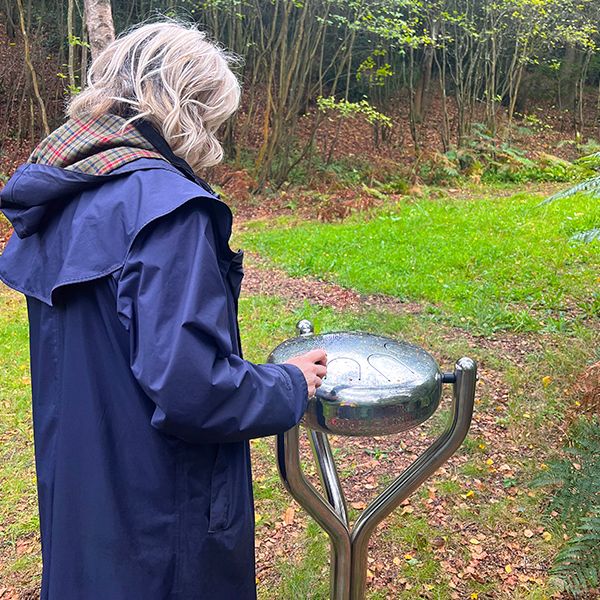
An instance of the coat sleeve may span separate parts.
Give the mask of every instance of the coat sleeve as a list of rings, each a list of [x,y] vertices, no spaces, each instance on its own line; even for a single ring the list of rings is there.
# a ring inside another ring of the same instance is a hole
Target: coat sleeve
[[[232,352],[232,324],[235,320],[215,249],[215,240],[209,217],[198,207],[189,203],[148,226],[137,237],[129,252],[117,284],[117,306],[119,317],[129,332],[131,370],[138,383],[155,404],[151,422],[158,430],[193,443],[231,442],[280,433],[294,426],[305,412],[307,401],[307,385],[301,370],[292,365],[252,364]]]

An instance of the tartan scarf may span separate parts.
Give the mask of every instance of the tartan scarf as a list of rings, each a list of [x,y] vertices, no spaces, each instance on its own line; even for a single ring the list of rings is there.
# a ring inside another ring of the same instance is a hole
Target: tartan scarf
[[[39,163],[94,175],[106,174],[123,165],[139,158],[164,158],[146,138],[142,136],[132,124],[126,124],[126,119],[117,115],[108,114],[83,120],[71,119],[53,132],[36,147],[28,159],[29,163]]]

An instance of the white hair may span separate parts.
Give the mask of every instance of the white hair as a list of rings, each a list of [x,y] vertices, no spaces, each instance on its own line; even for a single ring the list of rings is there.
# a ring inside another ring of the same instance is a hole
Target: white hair
[[[206,34],[193,26],[170,21],[143,25],[133,29],[107,46],[96,58],[90,68],[87,87],[70,101],[67,112],[70,118],[88,118],[110,113],[126,117],[128,124],[140,118],[150,121],[161,133],[176,154],[187,161],[195,170],[217,164],[223,159],[223,149],[215,135],[218,129],[238,108],[240,97],[240,84],[228,65],[236,62],[237,58],[206,39]]]

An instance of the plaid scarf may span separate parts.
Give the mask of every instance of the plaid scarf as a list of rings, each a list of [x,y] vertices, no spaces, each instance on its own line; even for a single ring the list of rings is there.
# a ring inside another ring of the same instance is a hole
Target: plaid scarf
[[[39,163],[94,175],[106,174],[123,165],[139,158],[165,158],[130,124],[126,124],[126,119],[117,115],[107,114],[102,116],[83,120],[71,119],[48,136],[35,148],[29,159],[29,163]]]

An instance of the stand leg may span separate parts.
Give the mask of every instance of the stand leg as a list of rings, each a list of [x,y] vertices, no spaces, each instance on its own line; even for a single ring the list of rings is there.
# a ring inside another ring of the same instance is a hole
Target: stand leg
[[[331,600],[363,600],[365,595],[368,542],[377,525],[442,465],[460,446],[467,434],[471,421],[474,402],[477,366],[470,358],[462,358],[456,363],[454,375],[454,392],[452,420],[447,430],[396,479],[361,515],[355,524],[352,533],[349,532],[345,500],[326,435],[312,431],[311,440],[327,499],[323,498],[303,475],[300,463],[299,442],[299,426],[295,427],[277,438],[277,456],[280,475],[286,489],[329,535],[331,542]]]
[[[285,487],[298,502],[317,522],[329,535],[331,543],[331,565],[330,596],[331,600],[349,600],[350,596],[351,566],[351,548],[350,537],[347,525],[334,510],[332,506],[322,498],[312,485],[307,481],[302,472],[300,464],[299,443],[299,427],[297,426],[278,437],[277,449],[279,472]],[[335,480],[330,479],[330,470],[323,470],[323,476],[328,479],[324,487],[334,489],[340,484],[336,476]],[[339,489],[339,497],[344,497]]]
[[[355,524],[351,535],[352,545],[351,587],[350,600],[363,600],[365,595],[368,545],[370,537],[377,525],[441,466],[460,446],[467,434],[471,421],[474,402],[477,366],[475,362],[468,358],[462,358],[456,363],[454,388],[453,417],[450,426],[436,441],[433,445],[416,459],[361,515]]]
[[[348,526],[347,506],[346,501],[335,464],[330,444],[326,434],[315,430],[310,430],[310,439],[313,452],[325,494],[327,500],[341,520]]]

